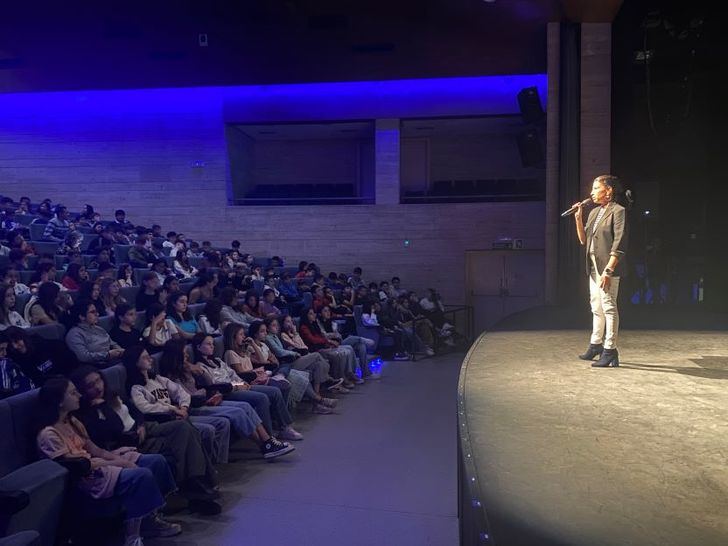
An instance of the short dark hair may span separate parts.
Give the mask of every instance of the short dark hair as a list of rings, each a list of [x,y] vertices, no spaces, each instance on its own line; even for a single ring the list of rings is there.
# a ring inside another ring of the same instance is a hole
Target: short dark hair
[[[166,235],[167,238],[172,237],[176,237],[177,235],[177,233],[173,231],[168,231]]]
[[[119,323],[126,313],[135,308],[127,303],[120,303],[116,308],[114,313],[116,319]]]
[[[357,266],[357,267],[354,268],[353,271],[354,274],[362,274],[362,268]]]
[[[126,215],[125,210],[121,209],[117,209],[114,214],[115,216],[122,215]]]
[[[231,248],[239,248],[241,245],[240,241],[236,240],[233,240],[231,243]]]

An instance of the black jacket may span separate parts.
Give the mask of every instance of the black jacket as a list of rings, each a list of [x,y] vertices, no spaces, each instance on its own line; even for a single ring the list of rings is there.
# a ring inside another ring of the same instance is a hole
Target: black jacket
[[[588,275],[591,268],[591,260],[589,250],[593,240],[595,260],[597,265],[598,274],[602,274],[611,256],[616,256],[619,260],[613,276],[623,276],[627,273],[626,260],[626,255],[628,228],[625,208],[617,203],[611,202],[606,206],[606,210],[595,231],[593,227],[599,211],[600,207],[596,207],[589,213],[585,229],[586,233],[585,258],[586,271]]]
[[[139,442],[135,430],[144,423],[144,417],[134,405],[127,401],[123,402],[128,407],[131,417],[135,420],[135,425],[130,433],[125,433],[123,423],[121,419],[108,402],[106,401],[100,405],[94,406],[83,405],[76,415],[86,428],[92,441],[102,449],[112,450],[124,445],[136,446]]]

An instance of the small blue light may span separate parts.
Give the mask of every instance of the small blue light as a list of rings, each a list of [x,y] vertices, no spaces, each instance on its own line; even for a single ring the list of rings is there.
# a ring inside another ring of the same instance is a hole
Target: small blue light
[[[650,216],[651,211],[649,210],[645,210],[644,213],[644,215],[648,216],[649,214]]]
[[[409,239],[405,239],[404,242],[404,246],[406,247],[410,246],[410,241]]]

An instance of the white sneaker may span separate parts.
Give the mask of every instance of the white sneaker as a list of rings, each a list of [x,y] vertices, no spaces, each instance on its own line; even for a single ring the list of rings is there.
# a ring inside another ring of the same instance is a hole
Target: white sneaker
[[[426,355],[429,356],[433,356],[435,355],[435,351],[432,348],[428,347],[427,347],[425,351]]]
[[[293,441],[298,441],[303,440],[303,435],[291,427],[289,426],[281,431],[278,437],[279,439]]]
[[[363,378],[366,380],[379,380],[381,379],[381,375],[382,374],[373,372]]]

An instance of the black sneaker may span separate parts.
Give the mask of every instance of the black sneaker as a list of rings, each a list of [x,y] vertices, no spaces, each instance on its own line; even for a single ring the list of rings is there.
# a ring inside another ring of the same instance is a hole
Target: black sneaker
[[[221,506],[216,501],[201,499],[189,499],[189,507],[190,511],[195,512],[201,515],[210,516],[219,515],[222,510]]]
[[[264,459],[273,459],[289,453],[295,450],[295,447],[285,442],[282,442],[272,437],[267,440],[260,449]]]

